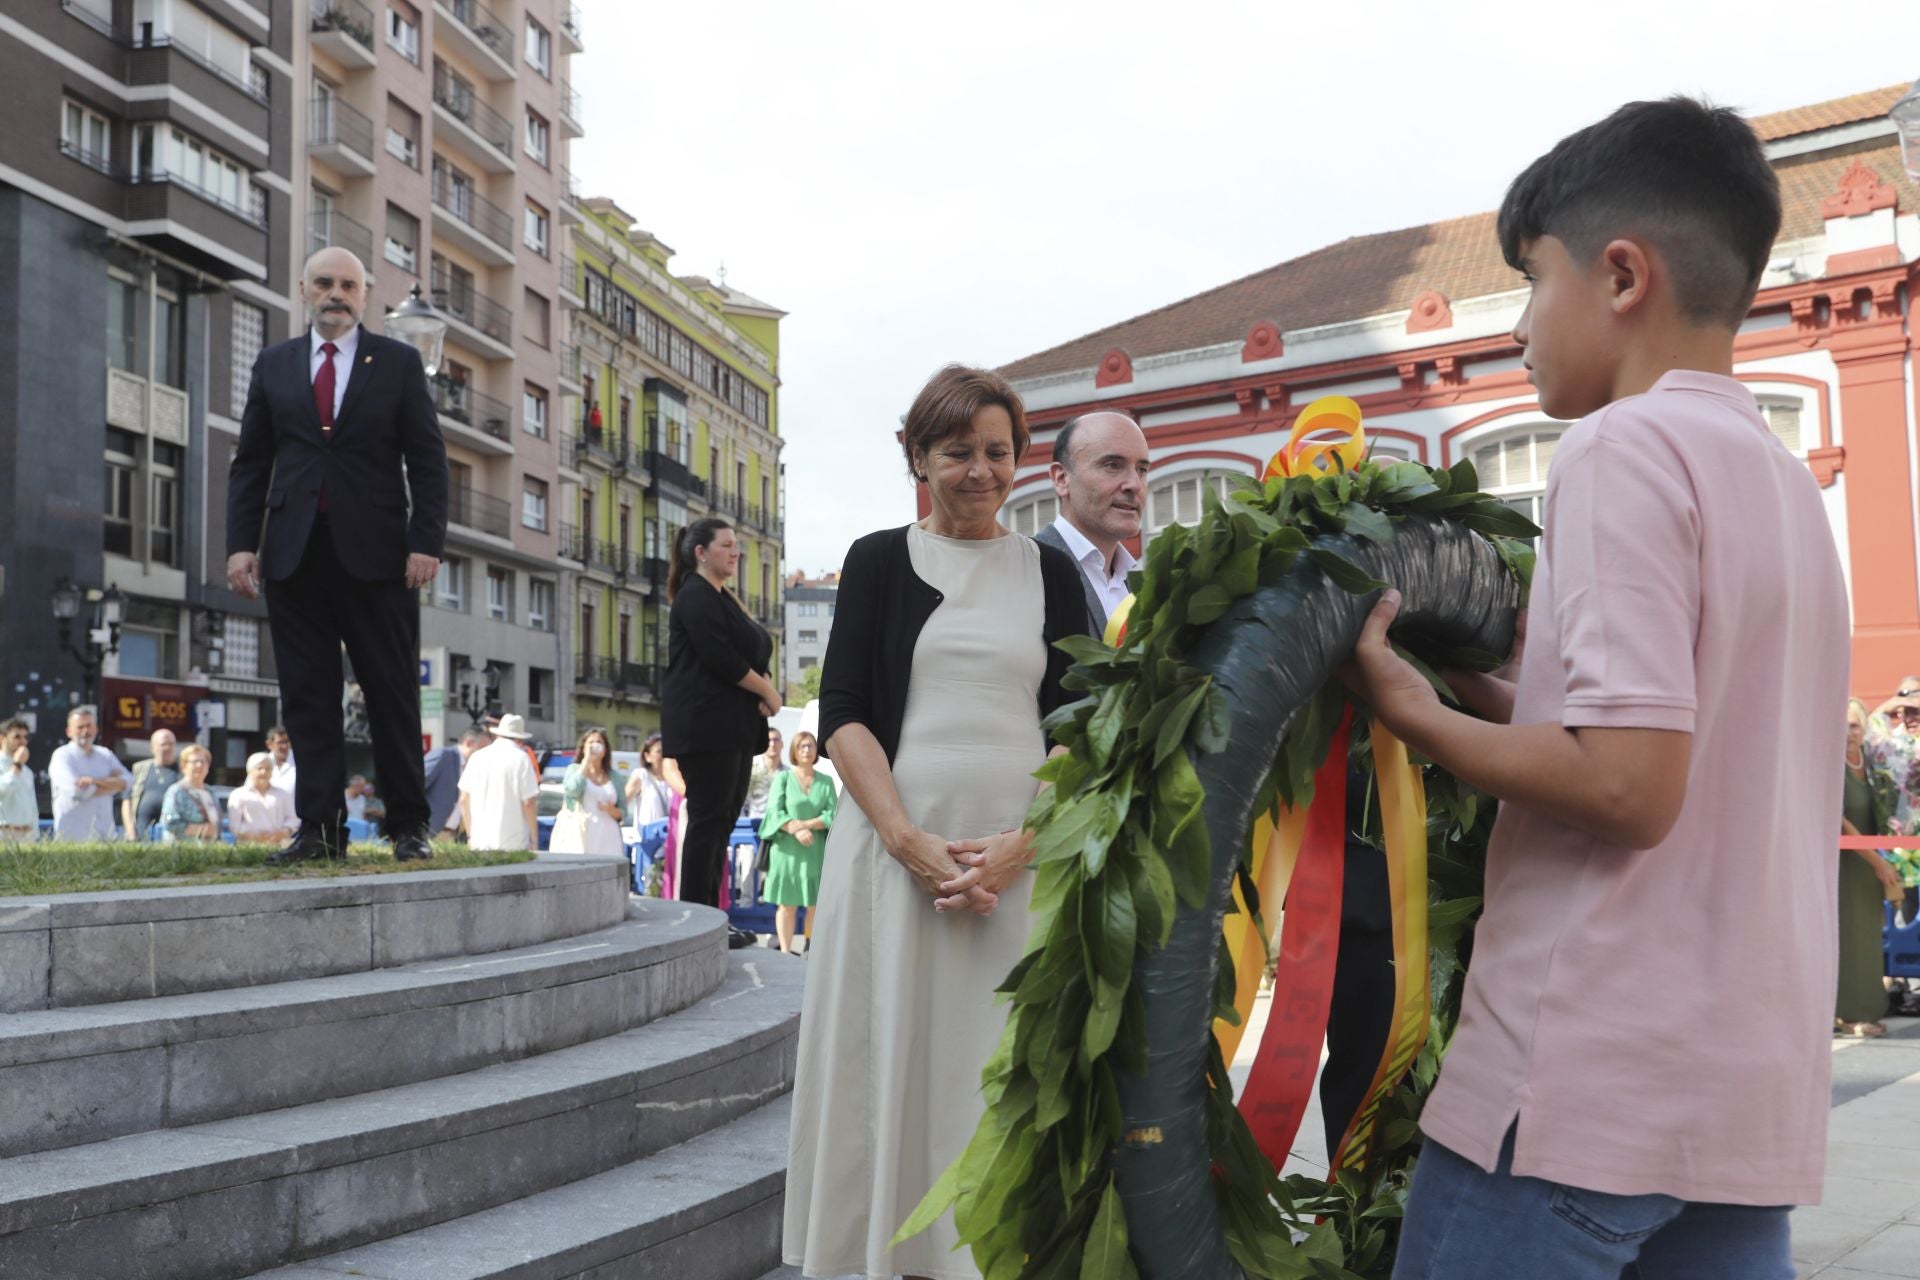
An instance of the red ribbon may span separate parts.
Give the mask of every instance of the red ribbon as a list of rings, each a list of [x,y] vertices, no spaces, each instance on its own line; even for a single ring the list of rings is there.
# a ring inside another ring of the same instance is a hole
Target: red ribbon
[[[1263,1037],[1238,1105],[1258,1145],[1278,1169],[1285,1163],[1303,1118],[1318,1070],[1333,991],[1344,874],[1347,763],[1352,711],[1349,704],[1318,773],[1296,862],[1287,891],[1276,985]]]

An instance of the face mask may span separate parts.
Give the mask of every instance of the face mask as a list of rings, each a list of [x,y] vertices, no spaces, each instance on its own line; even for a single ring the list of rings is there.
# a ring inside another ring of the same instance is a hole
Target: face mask
[[[588,744],[587,751],[590,757],[597,757],[603,754],[605,748],[603,743],[596,741]]]

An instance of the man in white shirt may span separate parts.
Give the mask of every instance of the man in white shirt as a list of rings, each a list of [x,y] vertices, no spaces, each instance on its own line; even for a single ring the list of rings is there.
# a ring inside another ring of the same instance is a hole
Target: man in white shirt
[[[1095,636],[1103,633],[1108,618],[1128,596],[1127,577],[1137,562],[1124,543],[1139,536],[1148,492],[1149,443],[1134,419],[1120,412],[1100,411],[1077,416],[1063,425],[1053,443],[1052,481],[1059,500],[1059,516],[1036,539],[1065,551],[1081,566]]]
[[[120,835],[113,797],[128,788],[132,777],[110,750],[96,745],[97,725],[94,707],[74,707],[67,720],[68,742],[53,752],[48,769],[53,799],[54,839],[69,841],[109,841]]]
[[[525,850],[537,847],[537,817],[538,779],[523,743],[531,738],[519,714],[506,714],[494,730],[494,742],[471,755],[459,780],[460,810],[471,848],[478,850]]]

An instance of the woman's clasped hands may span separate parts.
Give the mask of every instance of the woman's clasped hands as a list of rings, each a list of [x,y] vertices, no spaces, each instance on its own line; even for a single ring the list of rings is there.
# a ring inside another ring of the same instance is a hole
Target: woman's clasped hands
[[[947,853],[963,868],[960,874],[940,884],[942,895],[936,897],[936,911],[971,909],[981,914],[990,913],[1000,894],[1032,858],[1031,838],[1024,829],[1016,828],[989,837],[948,842]],[[990,900],[984,910],[978,904],[983,898]]]

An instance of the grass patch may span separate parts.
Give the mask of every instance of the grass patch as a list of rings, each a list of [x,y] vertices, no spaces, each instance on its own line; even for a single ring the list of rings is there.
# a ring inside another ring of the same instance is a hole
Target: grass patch
[[[24,896],[297,879],[318,879],[503,865],[533,860],[532,852],[476,851],[452,842],[435,842],[433,859],[398,863],[384,845],[356,844],[340,862],[311,861],[288,867],[269,866],[265,860],[278,850],[268,845],[75,843],[40,842],[23,844],[0,844],[0,896]]]

